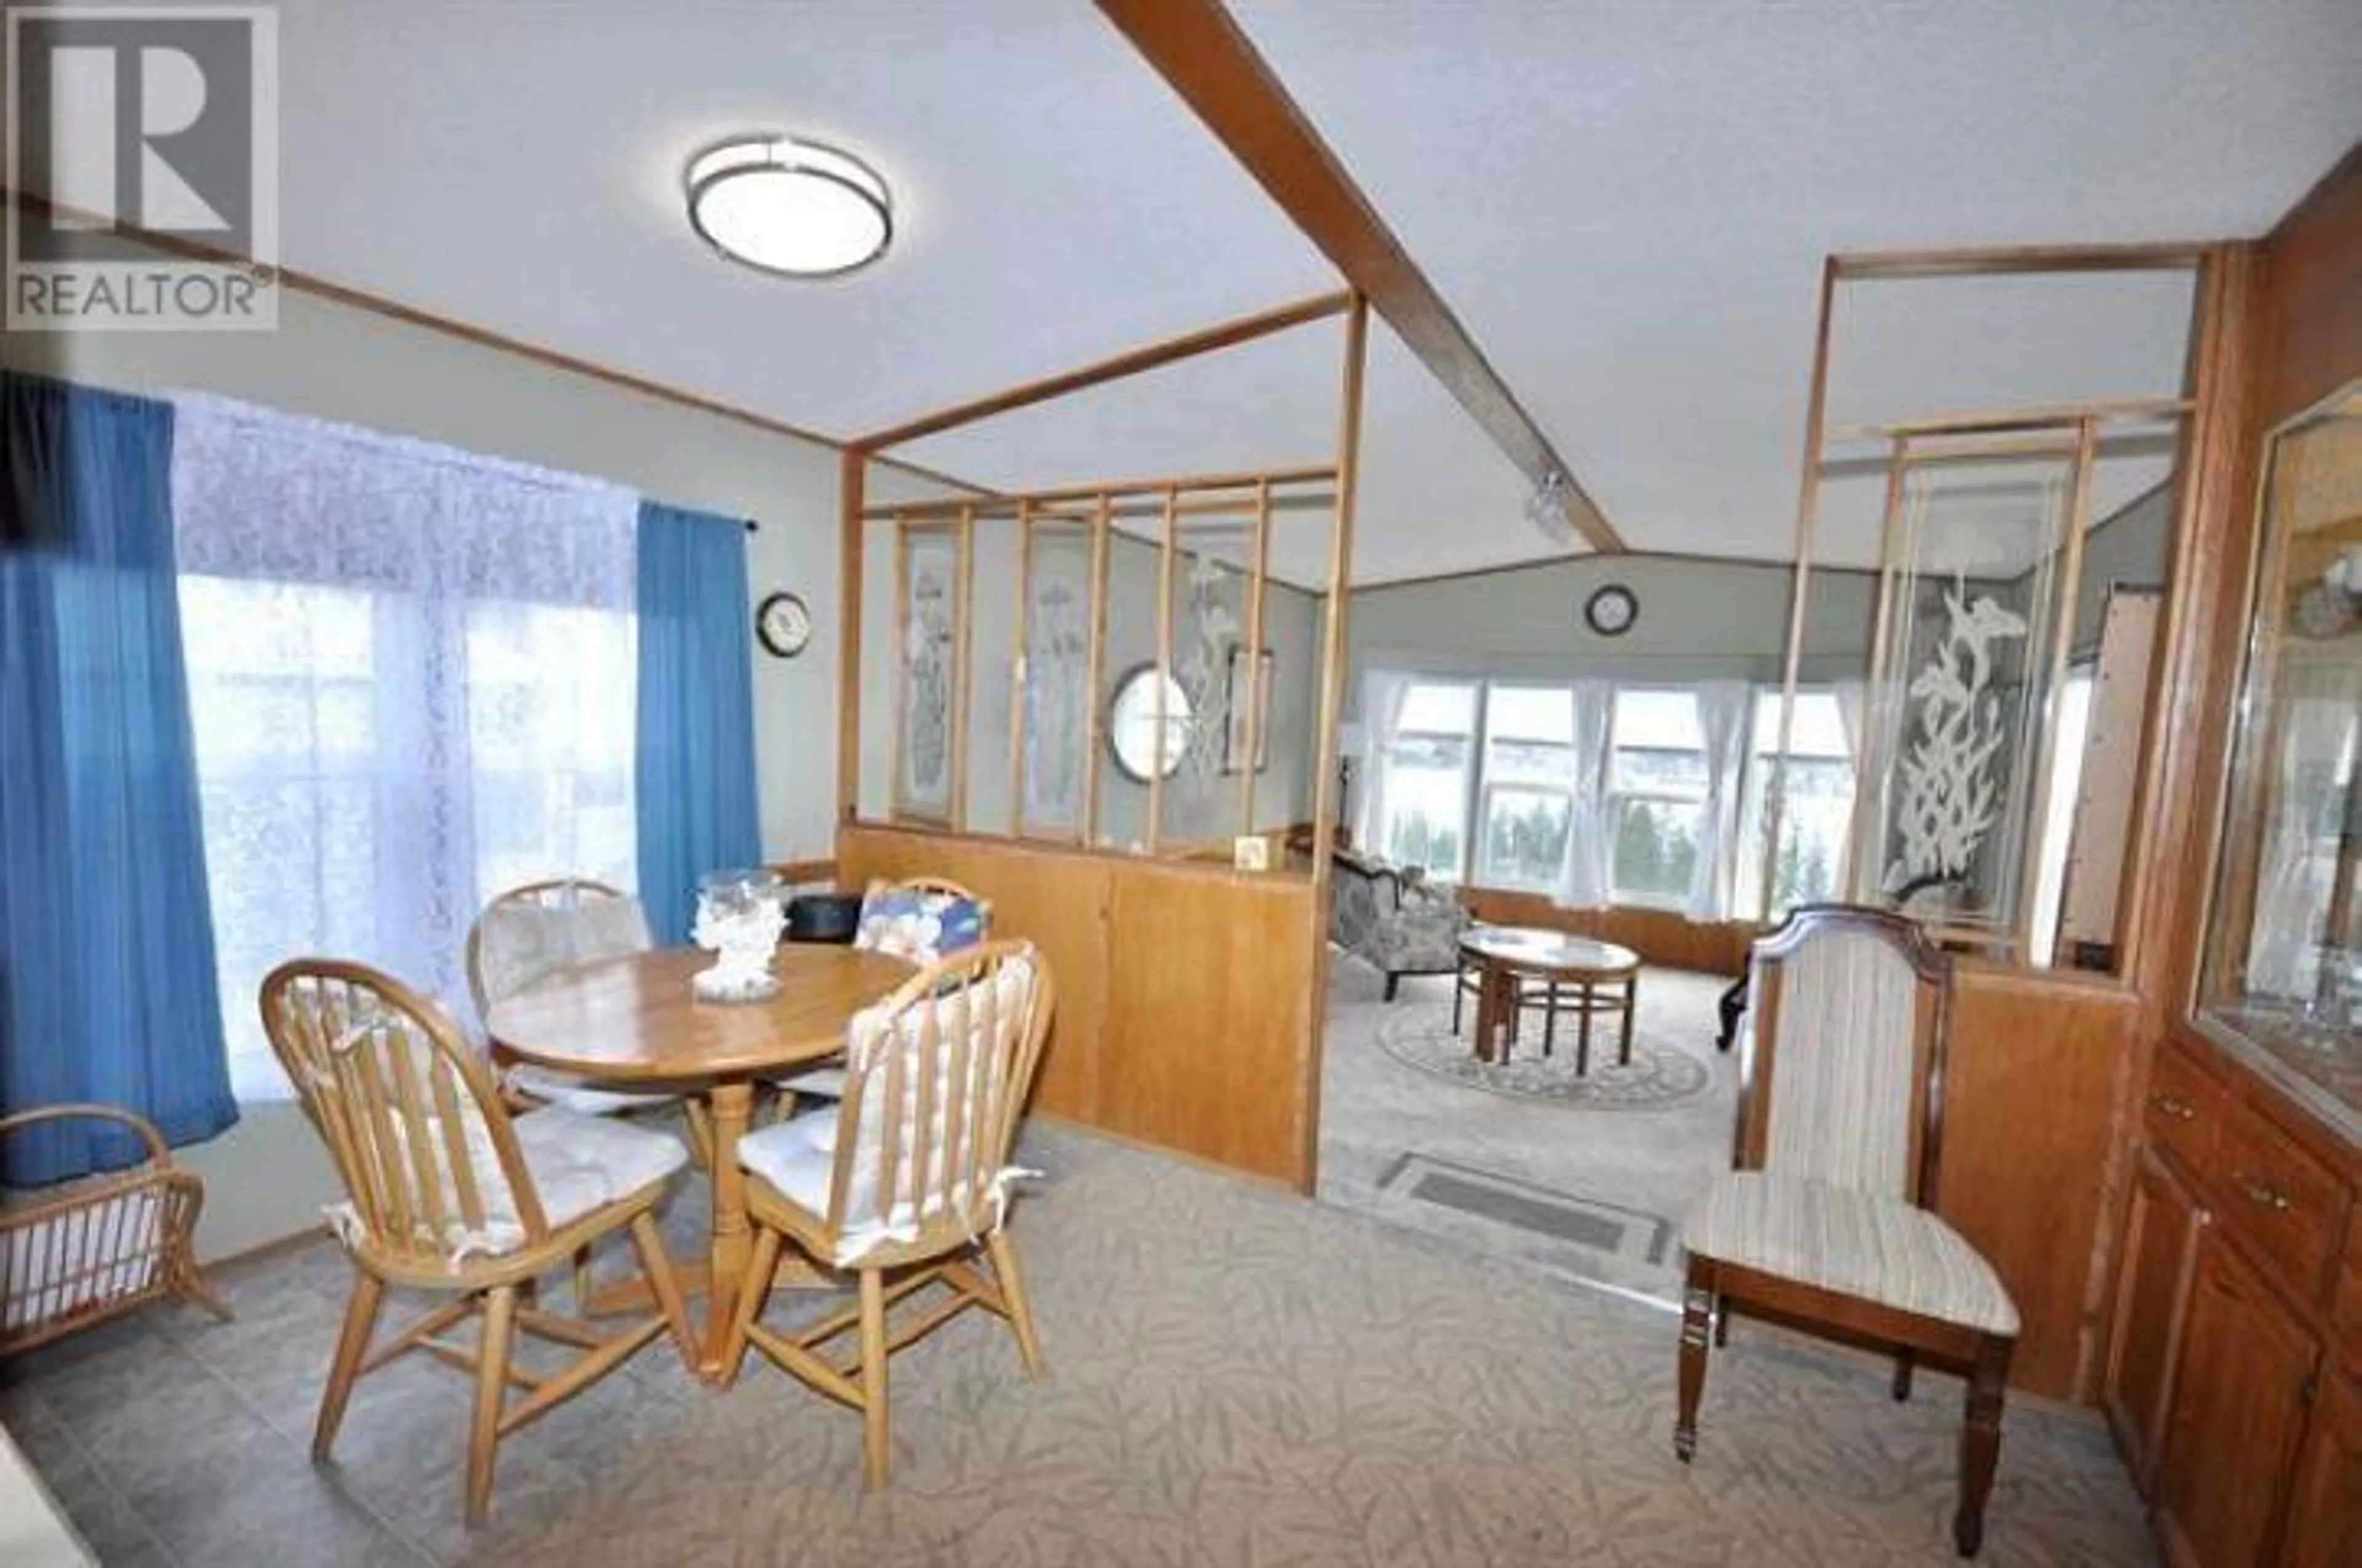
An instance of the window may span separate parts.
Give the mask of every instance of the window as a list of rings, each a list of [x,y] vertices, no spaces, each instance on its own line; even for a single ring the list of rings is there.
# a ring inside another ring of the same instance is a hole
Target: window
[[[175,433],[174,505],[181,607],[218,973],[234,1092],[248,1100],[289,1095],[254,1008],[260,979],[281,960],[306,952],[356,959],[392,972],[470,1021],[461,955],[473,917],[491,894],[527,879],[576,873],[631,887],[635,874],[635,499],[608,486],[203,399],[182,403]]]
[[[1545,890],[1558,886],[1564,865],[1572,817],[1573,782],[1576,770],[1572,693],[1564,688],[1494,684],[1488,689],[1485,705],[1485,746],[1480,802],[1481,845],[1473,880],[1484,886]]]
[[[1695,871],[1703,812],[1708,790],[1708,770],[1694,694],[1686,690],[1628,688],[1616,692],[1606,799],[1610,842],[1609,881],[1611,896],[1619,903],[1673,905],[1687,898]]]
[[[1383,759],[1379,853],[1396,865],[1419,867],[1439,878],[1457,880],[1462,877],[1480,691],[1475,683],[1412,679],[1404,694],[1396,730]]]
[[[1777,756],[1783,693],[1772,689],[1757,693],[1745,795],[1738,907],[1773,915],[1801,903],[1832,900],[1841,896],[1838,881],[1851,817],[1855,769],[1839,699],[1829,690],[1799,690],[1785,762]],[[1780,827],[1781,840],[1768,907],[1763,901],[1764,838],[1775,778],[1784,791]]]

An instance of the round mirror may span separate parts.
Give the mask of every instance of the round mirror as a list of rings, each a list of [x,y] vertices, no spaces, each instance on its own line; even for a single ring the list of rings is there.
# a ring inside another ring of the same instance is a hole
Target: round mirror
[[[1169,778],[1177,772],[1195,722],[1191,704],[1182,687],[1168,675],[1162,677],[1164,738],[1161,755],[1157,744],[1159,672],[1153,663],[1133,667],[1118,680],[1109,706],[1108,746],[1120,770],[1135,783],[1148,783],[1152,768]]]

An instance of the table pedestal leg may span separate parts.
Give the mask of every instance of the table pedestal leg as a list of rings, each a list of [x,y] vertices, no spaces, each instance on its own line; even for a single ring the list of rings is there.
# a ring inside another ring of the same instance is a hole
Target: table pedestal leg
[[[711,1093],[712,1140],[712,1224],[705,1353],[700,1374],[710,1382],[724,1381],[723,1355],[740,1299],[751,1251],[751,1230],[745,1208],[745,1177],[737,1159],[736,1147],[749,1122],[754,1093],[752,1084],[742,1080],[715,1083]]]
[[[1619,1065],[1629,1066],[1631,1061],[1634,1032],[1635,1015],[1637,1011],[1637,979],[1627,979],[1624,988],[1624,1010],[1621,1025],[1619,1054]]]

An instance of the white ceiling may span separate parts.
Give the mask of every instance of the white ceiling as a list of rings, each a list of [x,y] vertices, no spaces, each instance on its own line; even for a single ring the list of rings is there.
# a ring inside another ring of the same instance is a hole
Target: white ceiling
[[[2362,13],[2353,0],[1804,0],[1752,6],[1664,0],[1310,5],[1298,0],[1231,0],[1234,15],[1625,537],[1635,547],[1783,557],[1791,547],[1820,261],[1827,251],[1943,246],[2227,237],[2260,234],[2362,134]],[[2013,341],[2062,385],[2123,359],[2113,317],[2067,314],[1992,328],[2003,337],[1908,344],[1865,380],[1910,403],[1915,376],[1934,377],[1945,356]],[[1517,520],[1479,513],[1424,547],[1435,555],[1531,553]]]
[[[290,265],[839,436],[853,435],[1170,335],[1340,286],[1335,273],[1095,10],[1071,0],[999,0],[993,5],[681,0],[559,4],[547,0],[293,0],[281,7],[284,250]],[[835,283],[790,283],[726,263],[703,248],[685,222],[679,176],[690,153],[722,135],[748,128],[790,129],[859,152],[892,182],[899,232],[883,263]]]
[[[1338,285],[1332,270],[1083,0],[773,4],[294,0],[281,8],[285,259],[294,267],[841,436],[1171,335]],[[2186,237],[2259,233],[2362,132],[2362,32],[2351,0],[1922,3],[1836,0],[1760,6],[1621,3],[1349,4],[1232,0],[1256,43],[1634,547],[1779,557],[1788,553],[1818,262],[1827,250],[1937,244]],[[907,455],[1001,486],[1326,458],[1334,438],[1337,331],[1331,324],[916,445]],[[1523,483],[1388,333],[1374,335],[1355,579],[1367,581],[1530,558],[1548,549],[1522,517]],[[838,141],[874,161],[895,184],[900,233],[885,263],[842,283],[797,286],[734,268],[702,249],[681,217],[680,164],[717,134],[767,126]],[[1977,388],[1991,327],[1946,338],[1947,305],[1860,383],[1911,403],[1937,363]],[[2068,310],[2007,329],[2040,370],[2139,369],[2095,330],[2122,313]]]

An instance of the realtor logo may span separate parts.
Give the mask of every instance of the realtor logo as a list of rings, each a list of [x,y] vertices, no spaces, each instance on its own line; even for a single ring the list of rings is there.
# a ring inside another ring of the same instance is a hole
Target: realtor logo
[[[278,324],[277,14],[273,6],[12,6],[6,8],[6,180],[13,193],[6,221],[5,322],[10,331],[269,330]]]

